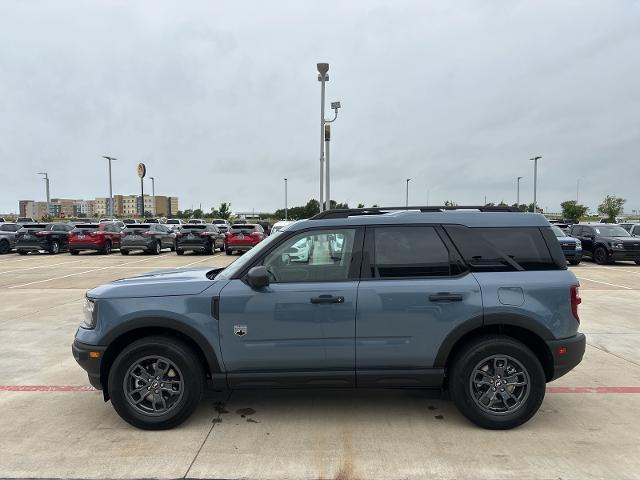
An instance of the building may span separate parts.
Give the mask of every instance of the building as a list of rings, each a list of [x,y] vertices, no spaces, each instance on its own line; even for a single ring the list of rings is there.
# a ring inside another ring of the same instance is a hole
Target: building
[[[65,218],[78,217],[104,217],[109,215],[110,197],[97,197],[93,200],[52,198],[49,207],[49,214],[58,219],[63,213]],[[170,216],[178,212],[178,197],[144,195],[144,211],[154,216],[163,217]],[[118,217],[132,217],[139,216],[140,195],[114,195],[113,200],[114,205],[113,216]],[[19,207],[20,216],[32,217],[37,220],[45,217],[47,212],[47,203],[30,200],[19,200]]]

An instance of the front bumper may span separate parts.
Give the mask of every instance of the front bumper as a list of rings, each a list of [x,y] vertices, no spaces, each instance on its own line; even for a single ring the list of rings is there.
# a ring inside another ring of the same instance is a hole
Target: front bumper
[[[636,250],[611,250],[609,254],[610,259],[617,261],[640,261],[640,251]]]
[[[87,372],[90,384],[95,388],[102,391],[102,385],[100,380],[101,362],[105,351],[107,347],[90,345],[74,340],[72,347],[72,352],[75,359],[80,366]],[[98,354],[97,358],[91,357],[88,353],[93,352]]]
[[[581,249],[579,250],[563,250],[563,254],[564,254],[566,260],[574,260],[578,261],[582,259],[582,251]]]
[[[551,380],[554,380],[566,374],[581,362],[586,348],[586,339],[585,335],[578,332],[575,336],[559,340],[547,341],[546,343],[552,355],[553,361],[553,371]]]

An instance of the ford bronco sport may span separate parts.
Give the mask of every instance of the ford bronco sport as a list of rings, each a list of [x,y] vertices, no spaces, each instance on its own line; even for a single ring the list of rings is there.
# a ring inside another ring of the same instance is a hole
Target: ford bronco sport
[[[579,281],[567,268],[564,256],[547,220],[540,214],[515,213],[498,207],[402,207],[328,211],[288,226],[278,235],[270,236],[226,268],[187,269],[155,272],[106,284],[86,292],[85,318],[73,343],[73,356],[88,373],[90,381],[126,422],[143,429],[168,429],[186,420],[197,406],[208,380],[215,388],[298,387],[396,387],[446,389],[463,415],[481,427],[504,430],[524,423],[534,415],[544,399],[545,384],[567,373],[581,361],[585,348],[585,336],[578,332]],[[291,260],[292,247],[307,238],[314,246],[307,262]]]

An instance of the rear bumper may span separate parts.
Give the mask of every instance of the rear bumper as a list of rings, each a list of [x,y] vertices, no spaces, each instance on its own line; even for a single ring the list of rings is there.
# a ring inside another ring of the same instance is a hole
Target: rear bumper
[[[47,241],[42,241],[40,242],[16,242],[15,247],[18,250],[34,251],[41,250],[49,250],[49,245]]]
[[[227,250],[243,251],[247,251],[256,246],[252,244],[237,244],[229,243],[225,245]]]
[[[202,242],[198,242],[178,241],[176,244],[176,248],[182,250],[205,251],[208,247],[208,243]]]
[[[151,250],[157,240],[153,239],[152,240],[132,242],[122,242],[120,250]]]
[[[554,380],[566,374],[581,362],[586,348],[586,339],[585,335],[578,332],[575,336],[559,340],[547,341],[546,343],[552,355],[553,361],[553,372],[551,380]]]
[[[104,244],[84,243],[70,243],[69,245],[69,249],[72,250],[100,250],[104,248]]]
[[[101,363],[103,355],[107,347],[88,345],[75,340],[72,346],[72,352],[75,359],[80,366],[87,372],[90,384],[95,388],[101,390],[102,386],[100,379]],[[89,352],[98,352],[98,358],[93,358],[89,356]]]

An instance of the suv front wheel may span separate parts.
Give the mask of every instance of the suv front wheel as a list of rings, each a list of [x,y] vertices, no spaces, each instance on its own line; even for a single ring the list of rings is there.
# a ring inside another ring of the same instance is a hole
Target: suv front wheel
[[[510,429],[525,423],[537,412],[544,398],[546,381],[542,365],[534,353],[522,343],[510,337],[496,335],[479,337],[465,344],[457,354],[449,374],[449,388],[452,399],[461,413],[475,424],[488,429]]]
[[[205,379],[203,368],[197,356],[189,346],[178,339],[159,336],[142,338],[128,346],[118,355],[109,372],[108,385],[112,403],[116,411],[126,422],[141,429],[156,430],[172,428],[184,422],[196,409],[203,394]]]

